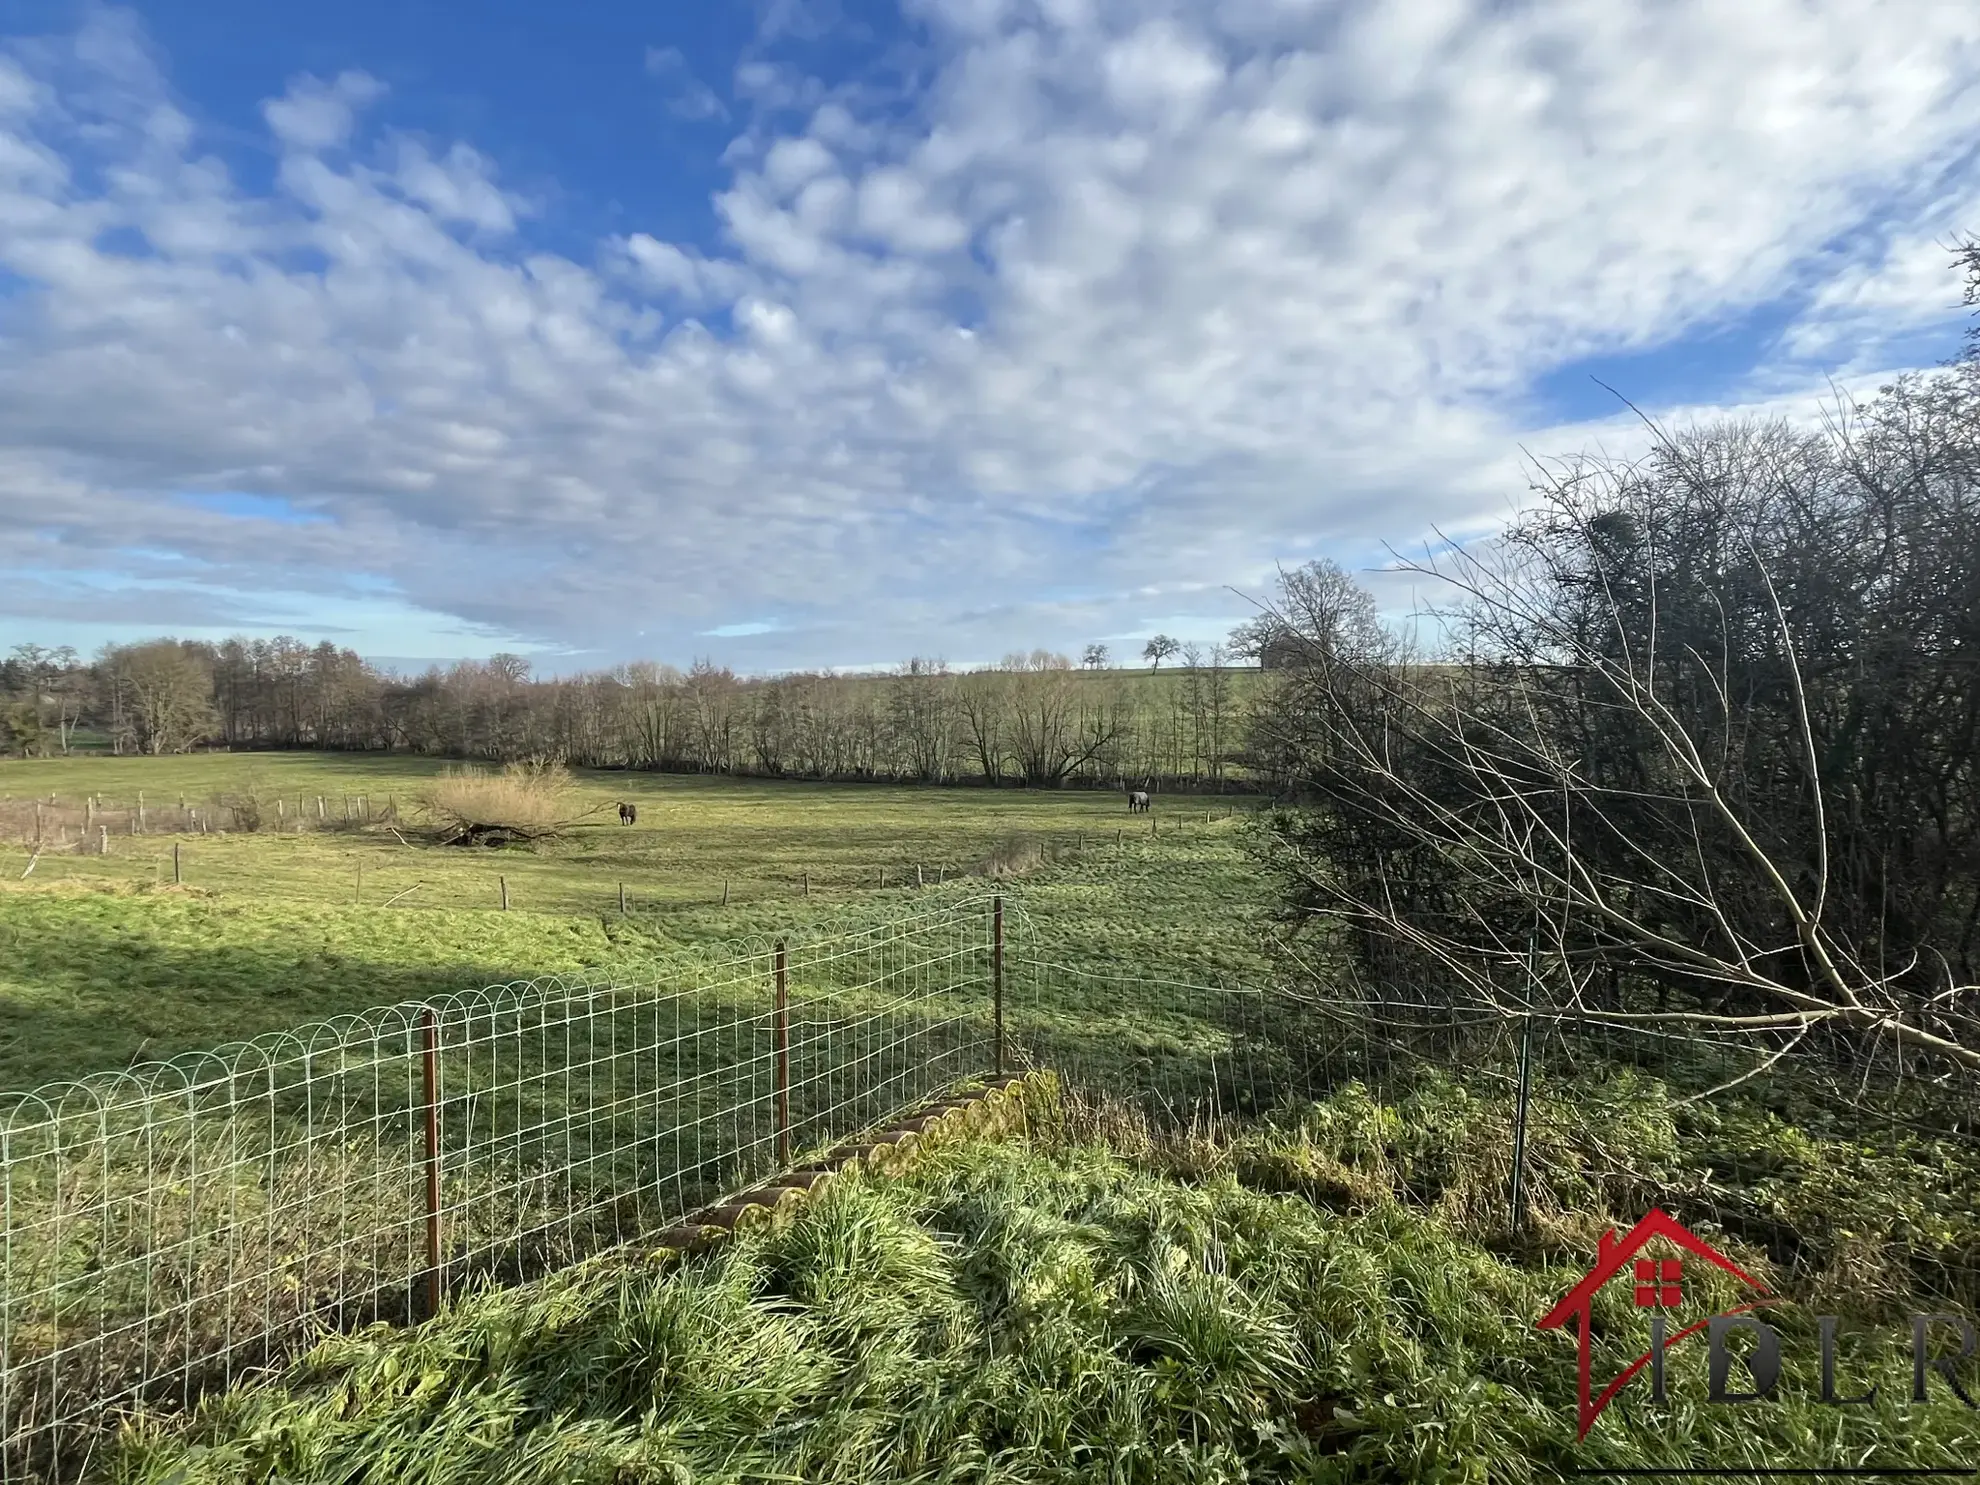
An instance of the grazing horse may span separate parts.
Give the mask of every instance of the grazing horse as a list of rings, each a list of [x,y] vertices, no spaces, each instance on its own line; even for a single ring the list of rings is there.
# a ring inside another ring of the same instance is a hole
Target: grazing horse
[[[1127,795],[1128,809],[1132,812],[1146,812],[1152,807],[1148,791],[1138,789],[1129,791]]]
[[[637,814],[636,805],[622,801],[618,806],[618,813],[622,824],[630,826],[636,824]]]

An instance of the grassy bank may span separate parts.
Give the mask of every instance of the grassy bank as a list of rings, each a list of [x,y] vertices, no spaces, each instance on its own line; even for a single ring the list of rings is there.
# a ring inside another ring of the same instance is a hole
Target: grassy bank
[[[1574,1343],[1533,1325],[1587,1265],[1578,1234],[1549,1229],[1509,1247],[1483,1196],[1501,1197],[1460,1121],[1423,1141],[1413,1116],[1465,1113],[1448,1084],[1413,1109],[1376,1107],[1355,1090],[1233,1139],[1156,1137],[1131,1121],[1081,1119],[1038,1105],[1030,1142],[966,1143],[927,1153],[901,1177],[844,1177],[790,1224],[686,1263],[634,1257],[469,1301],[429,1327],[335,1339],[277,1382],[216,1398],[188,1425],[148,1424],[129,1435],[104,1474],[123,1485],[245,1485],[268,1481],[512,1482],[1553,1480],[1586,1468],[1944,1466],[1980,1451],[1980,1422],[1942,1386],[1925,1405],[1907,1405],[1906,1335],[1874,1326],[1876,1296],[1822,1294],[1850,1318],[1839,1361],[1852,1387],[1881,1382],[1876,1402],[1846,1410],[1819,1404],[1810,1295],[1758,1245],[1692,1220],[1790,1298],[1767,1312],[1786,1344],[1790,1370],[1776,1402],[1746,1408],[1707,1405],[1702,1348],[1673,1348],[1667,1406],[1650,1406],[1640,1384],[1576,1443]],[[1652,1089],[1626,1100],[1544,1102],[1541,1124],[1565,1132],[1537,1158],[1586,1222],[1635,1220],[1638,1190],[1600,1183],[1629,1139],[1676,1136],[1679,1115]],[[1627,1356],[1644,1324],[1621,1283],[1597,1302],[1603,1351]],[[1785,1169],[1811,1211],[1848,1149]],[[1736,1302],[1729,1279],[1699,1271],[1686,1302],[1699,1313]],[[1734,1126],[1754,1163],[1782,1151],[1753,1125]]]

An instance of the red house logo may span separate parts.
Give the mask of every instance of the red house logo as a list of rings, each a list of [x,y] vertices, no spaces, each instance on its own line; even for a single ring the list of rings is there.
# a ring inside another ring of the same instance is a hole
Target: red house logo
[[[1639,1257],[1648,1242],[1658,1237],[1728,1273],[1765,1298],[1770,1291],[1666,1213],[1654,1209],[1619,1240],[1612,1229],[1601,1237],[1596,1264],[1572,1290],[1538,1322],[1538,1329],[1561,1329],[1578,1320],[1578,1439],[1584,1439],[1609,1402],[1647,1365],[1653,1369],[1653,1397],[1663,1399],[1663,1353],[1669,1345],[1708,1327],[1712,1322],[1753,1309],[1758,1300],[1667,1335],[1667,1313],[1680,1305],[1683,1297],[1683,1259]],[[1651,1313],[1651,1348],[1623,1370],[1596,1396],[1591,1376],[1592,1309],[1595,1297],[1606,1284],[1620,1277],[1632,1284],[1635,1307]]]

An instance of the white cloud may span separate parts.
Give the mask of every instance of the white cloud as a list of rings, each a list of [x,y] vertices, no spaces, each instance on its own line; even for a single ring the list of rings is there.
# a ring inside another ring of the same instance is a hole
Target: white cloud
[[[282,98],[268,101],[263,112],[271,131],[288,146],[299,151],[318,152],[341,147],[348,139],[355,125],[357,111],[383,95],[383,85],[362,72],[348,71],[327,84],[313,77],[300,78]]]
[[[668,109],[678,117],[692,121],[703,121],[728,118],[728,111],[711,88],[694,76],[683,54],[676,48],[649,48],[646,53],[646,71],[665,85],[668,90]]]
[[[46,582],[115,565],[126,548],[180,552],[215,592],[330,593],[359,551],[414,611],[587,649],[686,648],[726,628],[738,659],[811,664],[891,650],[977,654],[1132,631],[1196,581],[1205,625],[1246,611],[1220,587],[1325,549],[1374,563],[1382,541],[1499,519],[1522,488],[1516,447],[1574,447],[1589,429],[1519,429],[1503,413],[1531,377],[1575,356],[1644,347],[1785,294],[1808,302],[1756,396],[1820,385],[1823,366],[1862,363],[1875,328],[1936,323],[1958,290],[1939,250],[1980,195],[1967,150],[1980,116],[1980,10],[1926,3],[1693,0],[1648,12],[1602,0],[1230,5],[921,0],[935,63],[925,92],[887,105],[767,62],[738,69],[737,96],[798,113],[785,128],[757,122],[731,146],[720,254],[634,229],[586,263],[533,250],[528,216],[470,140],[427,145],[365,128],[387,106],[369,78],[299,79],[264,115],[285,156],[272,194],[250,194],[208,158],[131,27],[104,22],[69,51],[23,51],[0,69],[0,269],[25,283],[0,302],[0,543]],[[246,489],[308,501],[333,523],[267,527],[161,499],[175,489]],[[779,613],[777,631],[742,634],[735,614]],[[686,63],[660,53],[655,75],[677,88]]]
[[[394,179],[399,189],[442,221],[460,222],[491,233],[506,234],[516,226],[513,205],[491,181],[488,163],[474,150],[460,143],[453,146],[443,160],[435,160],[425,148],[411,141],[402,141]]]

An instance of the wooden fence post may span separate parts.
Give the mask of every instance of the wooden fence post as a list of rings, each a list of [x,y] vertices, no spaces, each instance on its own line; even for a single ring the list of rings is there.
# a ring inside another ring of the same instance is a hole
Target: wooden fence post
[[[503,912],[509,910],[509,900],[505,876],[498,875],[498,883],[500,895],[500,907]]]
[[[107,839],[107,826],[98,825],[99,843],[99,854],[107,856],[108,852]]]
[[[788,1166],[791,1158],[791,1136],[787,957],[785,939],[776,940],[774,955],[775,1010],[774,1017],[776,1110],[777,1128],[777,1159],[780,1166]]]
[[[444,1270],[442,1262],[441,1193],[438,1064],[439,1029],[436,1014],[430,1006],[423,1013],[423,1037],[422,1076],[424,1101],[425,1190],[426,1244],[427,1269],[425,1286],[426,1318],[431,1319],[438,1314],[444,1299]]]
[[[623,917],[626,913],[627,909],[625,883],[619,882],[618,887],[619,911]]]
[[[143,791],[139,791],[137,798],[137,807],[136,818],[137,832],[141,834],[145,833],[146,826],[145,813],[145,803]]]
[[[721,904],[724,908],[728,905],[729,897],[729,883],[727,879],[723,880]]]
[[[173,880],[175,885],[182,883],[181,847],[179,842],[175,840],[173,844],[172,860],[173,864]]]

